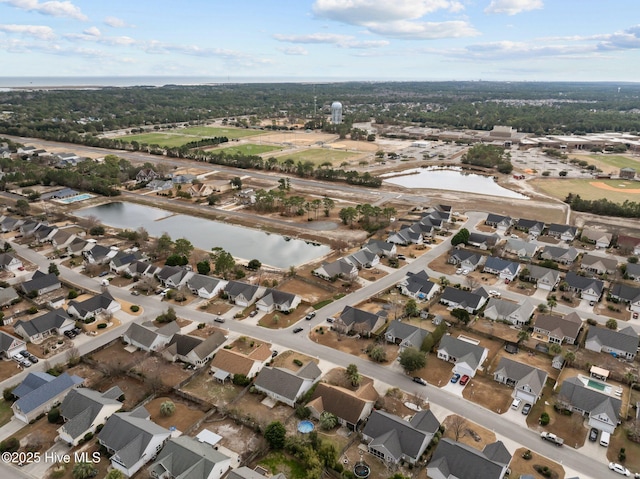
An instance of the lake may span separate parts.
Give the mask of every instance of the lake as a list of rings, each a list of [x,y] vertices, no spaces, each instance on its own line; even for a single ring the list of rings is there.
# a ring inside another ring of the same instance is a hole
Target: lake
[[[285,269],[318,259],[332,251],[327,245],[314,245],[301,240],[292,239],[288,240],[283,236],[182,214],[175,214],[162,209],[126,202],[114,202],[78,210],[75,214],[82,217],[94,216],[102,223],[116,228],[134,230],[144,227],[151,236],[158,237],[166,233],[173,239],[186,238],[197,248],[208,251],[215,247],[220,247],[229,252],[235,257],[247,260],[256,259],[267,265]]]
[[[398,173],[391,173],[383,175],[385,182],[409,188],[427,188],[465,192],[509,198],[520,199],[528,199],[528,197],[498,185],[492,177],[463,172],[462,168],[450,167],[429,167],[406,170],[404,173],[408,174],[394,177],[388,177]]]

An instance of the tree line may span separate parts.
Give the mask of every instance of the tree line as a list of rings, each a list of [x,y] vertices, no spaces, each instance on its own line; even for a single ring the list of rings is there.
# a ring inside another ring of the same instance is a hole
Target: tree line
[[[640,203],[626,200],[622,203],[615,203],[605,198],[593,200],[586,200],[577,195],[569,193],[565,199],[565,203],[569,204],[572,209],[576,211],[586,212],[598,215],[607,216],[613,216],[631,218],[640,218]]]

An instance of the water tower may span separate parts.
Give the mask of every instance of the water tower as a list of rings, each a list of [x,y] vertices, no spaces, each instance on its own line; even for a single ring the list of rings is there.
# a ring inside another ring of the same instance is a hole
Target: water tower
[[[338,124],[342,123],[342,105],[340,102],[336,101],[331,104],[331,123],[334,124]]]

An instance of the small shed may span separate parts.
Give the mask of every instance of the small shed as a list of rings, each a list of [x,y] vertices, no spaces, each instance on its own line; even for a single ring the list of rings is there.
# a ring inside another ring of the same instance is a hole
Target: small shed
[[[621,178],[634,179],[636,175],[636,171],[634,168],[626,167],[620,169],[619,176]]]
[[[605,381],[607,380],[610,373],[610,371],[606,370],[606,369],[595,366],[590,367],[590,376],[594,378],[600,380]]]

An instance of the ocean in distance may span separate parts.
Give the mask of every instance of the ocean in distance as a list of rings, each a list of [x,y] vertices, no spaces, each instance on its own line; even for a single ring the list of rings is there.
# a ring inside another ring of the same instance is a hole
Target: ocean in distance
[[[108,76],[104,77],[80,76],[78,77],[0,77],[0,89],[4,90],[19,89],[53,89],[58,88],[81,89],[92,89],[104,87],[118,87],[149,86],[158,87],[166,85],[200,85],[229,83],[234,84],[259,83],[314,83],[356,81],[363,81],[358,79],[314,78],[268,77],[236,77],[230,76],[226,77],[174,76]]]

